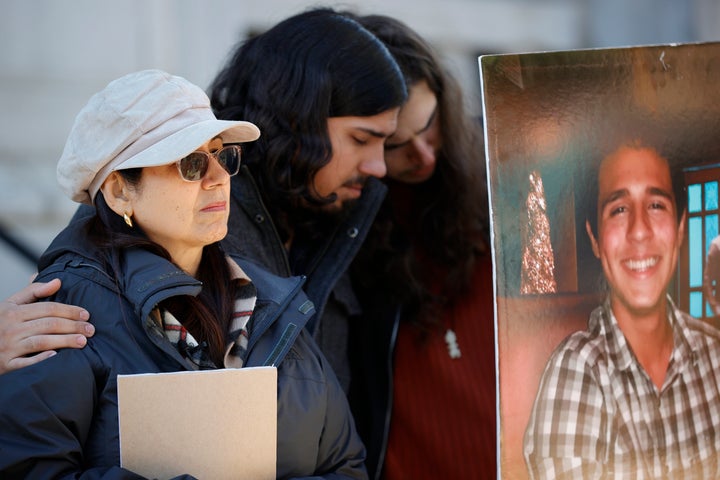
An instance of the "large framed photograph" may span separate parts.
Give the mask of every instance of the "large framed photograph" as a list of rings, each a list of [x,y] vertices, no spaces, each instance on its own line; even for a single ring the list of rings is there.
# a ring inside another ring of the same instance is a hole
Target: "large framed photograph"
[[[484,56],[480,58],[485,134],[491,204],[495,275],[499,413],[500,477],[506,479],[562,477],[561,472],[573,471],[577,479],[589,472],[632,472],[628,478],[653,478],[654,472],[688,472],[686,462],[697,462],[696,471],[709,471],[708,458],[720,456],[713,437],[678,447],[679,456],[690,451],[691,459],[677,458],[665,450],[649,459],[632,431],[626,444],[607,425],[583,424],[579,419],[592,417],[577,403],[586,401],[600,413],[592,422],[620,422],[607,414],[609,399],[583,399],[587,389],[603,389],[605,379],[588,386],[586,380],[566,388],[578,390],[552,406],[542,398],[534,412],[543,374],[555,349],[572,333],[588,330],[591,316],[614,293],[629,287],[624,280],[615,282],[605,229],[592,226],[599,219],[609,226],[604,209],[619,196],[603,197],[604,184],[598,180],[601,167],[606,169],[604,183],[614,175],[606,160],[623,145],[632,150],[622,167],[632,172],[645,162],[639,150],[658,161],[648,174],[663,174],[666,164],[677,196],[639,207],[637,212],[626,206],[616,208],[607,215],[632,215],[633,236],[657,234],[654,214],[661,209],[677,208],[677,226],[670,230],[678,248],[666,289],[670,304],[708,326],[709,336],[718,322],[715,269],[720,273],[720,261],[707,258],[718,232],[720,165],[720,42]],[[623,263],[624,267],[645,275],[673,256],[657,253]],[[564,438],[541,441],[536,432],[552,422],[561,422]],[[671,355],[665,381],[661,377],[656,392],[660,406],[677,358]],[[640,414],[615,404],[616,414],[631,416]],[[551,389],[571,382],[560,373]],[[671,433],[664,432],[665,449],[672,450]],[[642,364],[639,347],[626,349]],[[525,436],[532,422],[537,422],[529,441]],[[575,461],[577,470],[561,470]],[[631,173],[633,183],[643,175]],[[567,455],[574,458],[538,458]],[[558,405],[568,406],[565,412],[559,412]],[[632,456],[633,468],[624,464]],[[629,302],[641,297],[633,292]],[[674,353],[680,341],[675,336]],[[691,478],[717,478],[703,475]]]

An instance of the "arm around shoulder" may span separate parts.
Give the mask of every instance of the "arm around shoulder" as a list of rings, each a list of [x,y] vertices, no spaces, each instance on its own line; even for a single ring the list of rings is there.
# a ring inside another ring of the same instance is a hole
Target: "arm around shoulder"
[[[0,374],[37,363],[54,355],[59,348],[82,348],[87,342],[86,337],[92,336],[95,328],[88,322],[89,314],[84,308],[55,302],[37,302],[42,299],[54,295],[59,289],[62,283],[57,278],[45,283],[32,283],[2,302],[0,302]]]

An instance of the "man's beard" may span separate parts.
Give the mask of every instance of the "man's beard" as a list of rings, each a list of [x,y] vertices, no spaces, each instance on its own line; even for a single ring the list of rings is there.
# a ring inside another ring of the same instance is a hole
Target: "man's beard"
[[[359,203],[360,198],[347,200],[340,205],[332,204],[324,205],[308,204],[298,205],[291,214],[290,222],[293,227],[295,238],[302,238],[311,240],[323,238],[330,234],[340,225],[349,218]]]
[[[331,203],[322,204],[318,203],[302,202],[299,207],[306,210],[308,214],[318,216],[321,221],[329,222],[338,224],[347,218],[349,214],[355,207],[362,196],[345,200],[338,204],[336,200]],[[343,186],[350,187],[359,185],[364,189],[368,179],[367,176],[358,175],[346,181]]]
[[[338,224],[348,218],[359,202],[360,198],[356,199],[351,199],[343,201],[340,205],[334,204],[319,205],[313,204],[306,204],[299,207],[298,210],[303,212],[302,216],[308,219],[317,218],[320,222],[330,224]]]

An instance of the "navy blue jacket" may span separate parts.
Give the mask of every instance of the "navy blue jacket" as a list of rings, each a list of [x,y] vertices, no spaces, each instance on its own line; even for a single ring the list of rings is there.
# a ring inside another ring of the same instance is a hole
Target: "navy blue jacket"
[[[306,327],[330,363],[346,394],[350,388],[351,372],[348,356],[348,345],[351,323],[360,317],[362,310],[356,296],[347,270],[359,250],[386,195],[387,188],[379,179],[372,178],[368,179],[360,200],[349,214],[331,231],[326,232],[321,242],[309,244],[295,241],[290,252],[286,249],[250,170],[243,164],[239,173],[231,179],[231,205],[227,237],[221,242],[226,252],[252,259],[273,274],[283,277],[299,275],[307,278],[303,288],[318,312],[311,318]],[[92,207],[80,206],[74,220],[92,215]]]
[[[118,278],[113,278],[96,259],[100,257],[88,240],[88,222],[76,219],[53,243],[41,260],[41,280],[60,277],[64,285],[53,300],[86,307],[97,330],[85,348],[62,350],[48,360],[0,376],[0,478],[140,478],[119,466],[116,377],[120,374],[180,371],[194,369],[147,319],[150,311],[162,300],[174,295],[196,295],[201,289],[200,283],[169,262],[142,249],[129,249],[118,253],[122,270]],[[277,478],[365,478],[364,449],[358,437],[343,393],[328,363],[304,328],[314,309],[302,291],[303,277],[280,278],[247,261],[233,257],[256,285],[258,295],[248,347],[247,366],[274,365],[278,366],[278,425]]]

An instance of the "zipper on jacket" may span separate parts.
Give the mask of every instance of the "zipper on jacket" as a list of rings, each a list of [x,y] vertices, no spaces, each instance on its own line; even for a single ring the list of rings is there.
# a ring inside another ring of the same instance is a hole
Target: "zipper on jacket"
[[[107,283],[102,282],[101,279],[91,279],[91,281],[97,281],[101,285],[115,292],[120,292],[114,278],[96,264],[90,263],[75,258],[68,260],[61,264],[59,263],[54,263],[46,267],[38,273],[38,275],[33,281],[46,281],[45,278],[51,277],[56,273],[65,271],[70,268],[83,270],[87,268],[91,269],[101,274],[104,279]]]
[[[260,337],[264,334],[268,327],[274,323],[278,319],[301,290],[306,280],[306,276],[300,276],[293,287],[285,297],[282,303],[278,304],[274,313],[263,322],[261,329],[255,330],[256,334],[251,336],[254,340],[249,343],[247,349],[247,356]],[[273,348],[271,353],[264,363],[277,360],[277,358],[273,359],[273,357],[277,357],[276,351],[282,350],[282,347],[287,345],[287,338],[295,339],[297,335],[290,336],[297,331],[297,325],[289,321],[280,339]],[[306,315],[309,310],[305,309],[306,302],[300,306],[304,310],[300,312]],[[291,325],[295,328],[291,331],[287,331]]]
[[[65,265],[68,267],[75,268],[79,268],[88,267],[93,269],[97,271],[106,277],[112,280],[112,278],[108,273],[98,266],[98,265],[77,260],[72,260]]]
[[[263,364],[265,366],[277,367],[277,361],[281,354],[288,344],[293,342],[296,336],[295,333],[298,327],[293,323],[289,323],[285,328],[280,339],[273,348],[268,357]]]
[[[396,344],[399,327],[402,308],[398,308],[394,321],[393,327],[390,339],[390,347],[386,366],[388,374],[388,400],[386,408],[383,429],[383,435],[381,447],[378,458],[376,471],[374,476],[375,480],[380,480],[387,451],[387,446],[389,439],[389,432],[392,412],[394,391],[394,368],[393,364],[394,350]]]

